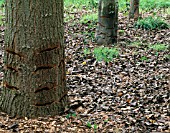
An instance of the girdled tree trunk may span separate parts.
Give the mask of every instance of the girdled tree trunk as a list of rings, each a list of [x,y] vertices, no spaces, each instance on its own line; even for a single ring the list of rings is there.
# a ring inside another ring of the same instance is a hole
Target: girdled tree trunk
[[[134,20],[137,20],[139,17],[139,0],[130,0],[130,8],[129,15],[129,19],[134,18]]]
[[[99,45],[107,45],[117,43],[117,37],[118,21],[118,1],[116,0],[99,0],[98,15],[98,23],[96,31],[96,40]]]
[[[5,45],[5,58],[4,56],[5,69],[2,94],[0,98],[0,106],[1,110],[13,116],[22,116],[33,117],[51,115],[55,115],[60,113],[68,103],[67,90],[66,85],[65,62],[63,38],[64,31],[63,20],[63,0],[20,0],[14,1],[10,0],[6,0],[6,22]]]

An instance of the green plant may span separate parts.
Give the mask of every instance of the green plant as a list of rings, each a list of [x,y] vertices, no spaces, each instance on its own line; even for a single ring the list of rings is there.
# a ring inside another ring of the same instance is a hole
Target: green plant
[[[3,25],[4,23],[3,19],[6,17],[4,15],[5,11],[4,4],[4,0],[0,0],[0,25]]]
[[[139,19],[135,24],[136,27],[139,28],[150,30],[157,29],[168,29],[169,27],[169,23],[168,25],[165,21],[158,17],[154,17],[154,18],[150,16],[150,17],[145,18],[143,19]]]
[[[168,49],[168,45],[164,44],[154,44],[156,45],[152,45],[148,48],[158,51],[164,51]]]
[[[87,122],[86,126],[89,128],[92,128],[92,126],[90,122]]]
[[[124,30],[118,30],[119,33],[124,33],[126,31]]]
[[[97,0],[92,0],[89,2],[91,7],[93,8],[97,8],[98,4],[99,1]]]
[[[170,7],[170,2],[166,0],[140,0],[140,9],[145,10],[149,10],[162,8],[166,8]],[[98,4],[98,0],[64,0],[66,8],[67,7],[69,7],[74,5],[74,7],[78,9],[83,9],[81,8],[85,7],[89,9],[96,8],[97,10]],[[129,9],[129,5],[130,1],[129,3],[130,0],[119,0],[119,10],[124,11],[128,11]]]
[[[76,117],[76,113],[70,113],[66,115],[67,120],[68,119],[72,117]]]
[[[97,47],[99,48],[95,48],[94,51],[95,59],[96,57],[97,61],[102,61],[102,60],[106,62],[108,62],[113,61],[111,60],[119,55],[119,51],[115,48],[101,47]]]
[[[92,125],[91,122],[87,122],[86,125],[88,128],[92,128],[92,126],[94,130],[97,130],[98,127],[97,124]]]
[[[165,56],[164,54],[164,59],[166,60],[170,60],[170,54],[166,54]]]
[[[125,32],[125,30],[118,30],[119,35],[123,35]]]
[[[121,11],[126,10],[124,11],[128,11],[129,6],[129,2],[127,1],[126,3],[126,0],[119,0],[118,4],[119,2],[119,8]]]
[[[0,25],[3,25],[4,24],[3,19],[4,18],[1,14],[0,17]]]
[[[98,5],[98,0],[64,0],[64,3],[66,7],[74,5],[78,10],[78,8],[81,9],[84,7],[91,9],[92,8],[96,8]]]
[[[98,127],[97,124],[94,124],[94,130],[97,130]]]
[[[170,15],[170,8],[167,8],[165,11],[167,15]]]
[[[153,17],[155,18],[151,17],[146,17],[148,18],[140,19],[135,23],[135,27],[149,30],[158,29],[168,29],[169,27],[169,23],[168,25],[165,21],[158,17]]]
[[[148,61],[149,59],[145,56],[143,56],[139,59],[142,61]]]
[[[86,39],[83,40],[84,44],[88,44],[90,40],[91,41],[94,42],[95,40],[95,32],[93,31],[86,31],[81,33],[85,36],[86,36]]]
[[[0,7],[3,3],[4,5],[4,0],[0,0]]]
[[[157,7],[162,8],[169,8],[170,6],[170,1],[166,1],[162,2],[156,1],[160,3],[157,4]]]
[[[140,3],[140,8],[143,10],[149,10],[163,8],[168,8],[170,6],[170,2],[169,2],[166,0],[141,0]]]
[[[65,23],[66,22],[70,22],[69,21],[74,19],[74,15],[70,15],[72,14],[68,15],[64,18]]]
[[[84,49],[84,54],[86,55],[90,54],[90,50],[87,48]]]

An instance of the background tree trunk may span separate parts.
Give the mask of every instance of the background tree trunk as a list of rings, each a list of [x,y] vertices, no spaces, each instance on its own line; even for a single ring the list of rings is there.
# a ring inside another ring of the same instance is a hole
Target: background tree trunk
[[[2,110],[13,116],[22,116],[33,117],[51,115],[55,115],[60,113],[68,103],[65,68],[63,36],[64,32],[63,19],[63,0],[18,0],[16,1],[6,0],[6,22],[5,45],[5,51],[4,64],[5,62],[4,84],[1,97],[0,98],[0,106]]]
[[[113,44],[117,42],[117,37],[118,21],[118,1],[116,0],[99,0],[98,15],[98,23],[96,31],[96,40],[99,45],[106,45]]]
[[[134,18],[134,20],[137,20],[139,17],[139,0],[130,0],[130,8],[129,15],[129,19]]]

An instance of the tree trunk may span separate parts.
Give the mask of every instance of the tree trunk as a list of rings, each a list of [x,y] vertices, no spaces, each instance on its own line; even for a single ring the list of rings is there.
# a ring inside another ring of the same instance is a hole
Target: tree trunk
[[[66,83],[64,46],[63,41],[64,30],[63,21],[63,0],[18,0],[16,1],[6,0],[6,22],[5,45],[5,54],[4,61],[5,65],[2,95],[1,94],[0,101],[0,106],[2,111],[6,112],[10,115],[15,116],[22,116],[33,117],[51,115],[56,115],[63,111],[68,102]]]
[[[117,37],[118,21],[118,1],[116,0],[99,0],[98,15],[98,23],[96,31],[96,40],[99,45],[107,45],[117,43]]]
[[[129,15],[129,19],[134,18],[135,22],[139,17],[139,0],[131,0],[130,3],[130,8]]]

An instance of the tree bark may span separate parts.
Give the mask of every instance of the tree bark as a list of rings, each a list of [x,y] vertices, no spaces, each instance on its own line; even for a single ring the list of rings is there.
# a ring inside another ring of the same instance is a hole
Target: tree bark
[[[129,19],[134,18],[135,21],[138,20],[139,16],[139,0],[130,0],[130,8],[129,15]]]
[[[5,44],[5,52],[4,61],[5,65],[2,94],[0,98],[0,106],[2,111],[6,112],[10,115],[15,116],[23,116],[32,117],[52,115],[56,115],[63,111],[68,102],[66,83],[64,46],[63,41],[64,30],[63,21],[63,0],[19,0],[15,1],[11,0],[6,0],[6,21]]]
[[[96,31],[96,40],[99,45],[108,45],[117,43],[117,37],[118,21],[118,1],[116,0],[99,0],[98,15],[98,23]]]

